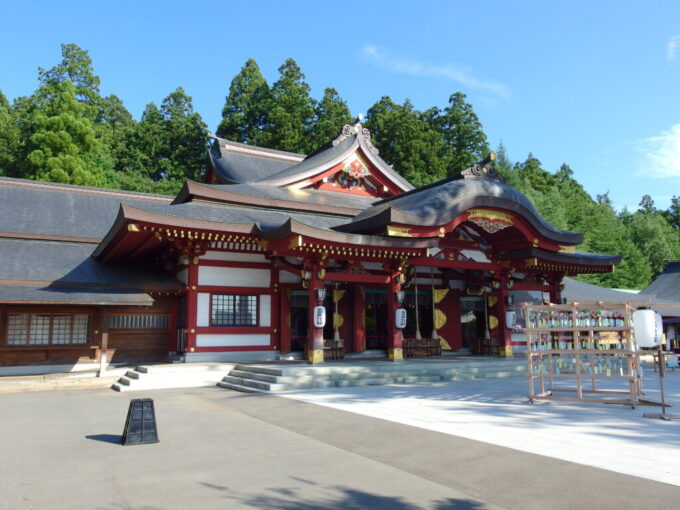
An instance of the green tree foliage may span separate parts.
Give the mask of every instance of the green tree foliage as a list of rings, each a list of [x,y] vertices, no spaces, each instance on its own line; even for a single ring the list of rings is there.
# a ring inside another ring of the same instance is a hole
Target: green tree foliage
[[[13,175],[15,172],[16,159],[20,142],[20,133],[15,121],[15,115],[5,95],[0,90],[0,175]]]
[[[309,137],[314,116],[315,102],[310,96],[310,86],[304,81],[305,76],[296,62],[289,57],[279,69],[279,79],[272,85],[266,123],[264,127],[260,141],[263,146],[286,151],[307,153],[314,150]]]
[[[450,96],[448,106],[443,109],[433,108],[426,112],[428,123],[442,135],[446,145],[449,170],[449,175],[456,175],[461,171],[486,157],[489,151],[487,140],[481,124],[471,105],[466,100],[466,95],[457,91]]]
[[[415,186],[427,184],[446,177],[446,159],[442,157],[445,151],[444,141],[439,133],[435,130],[429,124],[407,99],[403,105],[396,104],[389,96],[384,96],[368,110],[365,125],[371,131],[373,143],[377,146],[383,159],[394,166],[395,170]]]
[[[658,276],[663,270],[666,260],[672,260],[680,258],[680,236],[677,228],[673,228],[662,214],[655,209],[653,202],[649,196],[645,194],[641,203],[641,209],[632,214],[625,212],[620,216],[623,224],[628,228],[631,239],[645,258],[651,271],[652,278]]]
[[[93,123],[83,113],[84,106],[76,100],[76,88],[70,81],[50,84],[50,95],[44,108],[37,112],[33,120],[34,130],[27,145],[28,150],[27,161],[27,177],[39,180],[94,186],[103,186],[106,182],[106,171],[107,161],[104,149],[97,139]]]
[[[222,120],[217,129],[217,136],[233,141],[255,145],[260,144],[261,133],[266,123],[270,94],[269,86],[260,71],[258,64],[252,59],[248,59],[240,71],[232,80],[222,113]]]
[[[671,204],[668,209],[662,213],[668,222],[672,227],[676,229],[680,229],[680,196],[674,195],[671,200]]]
[[[207,127],[198,113],[194,112],[191,99],[180,86],[165,98],[159,108],[153,103],[148,104],[130,141],[131,155],[127,162],[128,172],[136,172],[156,183],[163,181],[171,182],[173,189],[181,185],[184,179],[200,179],[204,172],[208,145]],[[129,175],[124,178],[128,186],[140,182]]]
[[[43,91],[49,92],[51,89],[50,85],[62,83],[69,80],[74,86],[77,100],[87,106],[83,110],[94,122],[98,115],[100,96],[99,90],[100,80],[94,73],[92,62],[87,51],[74,44],[61,44],[62,62],[48,70],[39,67],[39,80]]]
[[[346,102],[342,99],[334,88],[325,88],[323,97],[316,105],[314,111],[314,121],[310,133],[310,146],[315,150],[336,137],[343,126],[352,122],[352,117]]]

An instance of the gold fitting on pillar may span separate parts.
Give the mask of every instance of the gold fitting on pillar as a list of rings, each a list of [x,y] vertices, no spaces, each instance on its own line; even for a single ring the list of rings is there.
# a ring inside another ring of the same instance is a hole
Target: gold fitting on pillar
[[[388,349],[388,359],[391,361],[399,361],[404,359],[403,354],[402,348],[396,348],[392,349]]]
[[[322,349],[320,350],[316,350],[308,351],[308,362],[311,363],[320,363],[324,362],[324,354]]]
[[[513,357],[512,346],[508,345],[505,346],[502,346],[499,350],[499,355],[505,357]]]

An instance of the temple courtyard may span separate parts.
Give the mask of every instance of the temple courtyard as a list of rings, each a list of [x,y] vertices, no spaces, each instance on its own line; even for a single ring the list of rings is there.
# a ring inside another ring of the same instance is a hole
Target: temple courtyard
[[[523,377],[490,380],[290,392],[279,395],[245,394],[217,388],[176,389],[120,393],[105,389],[0,394],[1,509],[138,509],[213,508],[332,509],[465,510],[469,509],[676,508],[680,494],[680,422],[642,418],[644,412],[658,412],[658,407],[546,402],[531,404],[526,400],[527,384]],[[154,399],[160,443],[121,447],[120,442],[131,398]],[[666,397],[675,413],[680,406],[680,370],[666,374]],[[649,398],[658,399],[658,378],[648,369],[644,383]]]

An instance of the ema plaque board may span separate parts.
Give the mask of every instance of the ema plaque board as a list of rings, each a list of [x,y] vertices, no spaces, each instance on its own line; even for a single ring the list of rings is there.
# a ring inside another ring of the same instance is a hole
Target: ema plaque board
[[[155,414],[154,404],[152,399],[131,399],[122,440],[122,445],[133,445],[159,442]]]

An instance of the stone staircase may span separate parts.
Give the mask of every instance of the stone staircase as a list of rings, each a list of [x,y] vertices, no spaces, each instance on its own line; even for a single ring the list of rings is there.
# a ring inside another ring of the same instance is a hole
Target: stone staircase
[[[355,363],[335,363],[322,366],[307,366],[299,364],[289,366],[257,364],[238,364],[217,384],[221,387],[244,392],[280,392],[293,390],[375,385],[427,383],[522,376],[526,374],[527,364],[523,359],[476,358],[472,359],[440,362],[410,361],[400,363],[385,362]]]
[[[149,365],[139,366],[129,371],[110,387],[117,391],[145,390],[154,389],[179,388],[214,386],[236,366],[232,363],[209,363],[193,364],[171,363],[173,364]]]

